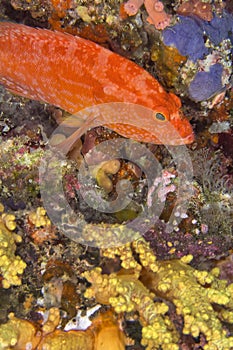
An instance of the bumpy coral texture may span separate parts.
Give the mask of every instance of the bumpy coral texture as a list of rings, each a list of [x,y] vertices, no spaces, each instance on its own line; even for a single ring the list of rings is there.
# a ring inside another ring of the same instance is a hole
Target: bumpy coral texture
[[[87,297],[95,296],[98,302],[111,305],[117,313],[138,311],[142,325],[142,344],[148,349],[178,349],[178,335],[174,325],[168,317],[168,306],[163,302],[154,302],[154,297],[162,297],[164,301],[168,300],[174,304],[178,315],[182,315],[184,322],[183,333],[197,337],[202,333],[206,338],[204,349],[230,350],[233,345],[233,337],[227,337],[227,333],[220,320],[233,321],[233,305],[232,301],[233,289],[233,284],[227,285],[227,281],[218,279],[219,270],[215,268],[211,272],[195,270],[188,263],[192,260],[192,256],[186,256],[179,260],[157,261],[147,244],[142,240],[138,240],[127,246],[104,250],[104,255],[112,258],[116,255],[120,256],[124,269],[118,273],[107,275],[102,274],[101,269],[97,268],[83,274],[92,285],[86,292]],[[133,251],[139,256],[140,264],[134,260]],[[217,309],[213,308],[213,304],[219,305]],[[134,268],[134,273],[129,272]]]
[[[12,232],[16,226],[14,221],[15,217],[10,214],[5,214],[3,213],[0,218],[0,272],[3,277],[2,284],[4,288],[8,288],[13,285],[21,285],[21,280],[20,276],[23,272],[26,266],[26,264],[19,256],[15,256],[16,244],[22,242],[22,237]]]

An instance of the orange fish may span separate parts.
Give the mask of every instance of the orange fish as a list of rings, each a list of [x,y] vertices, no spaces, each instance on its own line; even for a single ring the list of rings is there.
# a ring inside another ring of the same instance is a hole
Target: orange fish
[[[31,99],[43,101],[57,106],[73,114],[89,106],[112,102],[123,102],[143,106],[153,111],[150,115],[141,116],[129,115],[120,123],[109,118],[103,118],[102,123],[125,137],[140,141],[158,144],[161,143],[160,137],[153,132],[155,128],[159,127],[159,135],[168,144],[172,145],[187,144],[192,142],[194,138],[191,126],[180,110],[181,104],[180,99],[172,93],[167,93],[157,80],[136,64],[88,40],[75,36],[43,29],[37,29],[15,23],[1,22],[0,27],[0,82],[10,90],[15,93]],[[169,124],[173,128],[168,128]]]

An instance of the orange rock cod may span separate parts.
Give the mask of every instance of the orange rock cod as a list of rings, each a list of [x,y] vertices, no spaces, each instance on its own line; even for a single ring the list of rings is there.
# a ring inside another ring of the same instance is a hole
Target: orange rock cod
[[[143,127],[145,121],[140,114],[135,127],[135,116],[128,115],[124,123],[114,123],[112,119],[103,121],[103,125],[110,128],[125,137],[144,142],[159,144],[161,142],[152,130],[155,125],[163,125],[159,131],[162,141],[165,135],[166,143],[171,145],[190,144],[194,138],[191,125],[180,110],[181,104],[180,99],[172,93],[167,93],[157,80],[139,66],[127,59],[88,40],[75,36],[43,29],[36,29],[24,25],[5,22],[1,22],[0,27],[0,82],[11,91],[22,96],[56,105],[72,114],[90,106],[112,102],[123,102],[141,105],[153,111],[146,123],[151,122],[151,132]],[[173,128],[165,127],[172,124]],[[174,135],[170,129],[175,129]]]

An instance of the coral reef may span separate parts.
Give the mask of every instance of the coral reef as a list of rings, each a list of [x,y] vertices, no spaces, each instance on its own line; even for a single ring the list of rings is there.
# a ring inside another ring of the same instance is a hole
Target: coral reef
[[[32,23],[40,23],[41,26],[45,26],[49,15],[51,10],[51,1],[49,0],[33,0],[29,1],[21,0],[12,0],[8,1],[8,14],[12,12],[14,13],[11,14],[17,13],[19,14],[19,18],[21,17],[25,20]],[[29,18],[28,13],[30,10],[31,18]],[[12,8],[11,10],[10,6],[11,4]]]
[[[35,135],[29,135],[25,136],[21,136],[9,139],[0,143],[0,173],[1,179],[0,183],[1,189],[1,201],[7,206],[8,202],[10,207],[16,208],[18,203],[22,203],[18,205],[23,207],[30,202],[30,198],[34,200],[39,193],[38,172],[38,168],[43,152],[43,148],[39,145],[39,141],[35,140]],[[15,204],[10,204],[10,198],[14,199]],[[31,143],[32,138],[34,141]],[[38,143],[37,145],[32,143]]]
[[[3,288],[8,288],[13,285],[21,285],[21,280],[20,276],[23,272],[26,266],[26,264],[20,257],[15,255],[16,243],[22,242],[22,237],[12,232],[15,229],[16,225],[14,221],[14,215],[3,213],[0,218],[0,272],[3,278],[2,283]]]
[[[181,55],[186,56],[188,59],[180,69],[180,73],[184,86],[182,93],[187,94],[193,100],[197,102],[204,101],[216,96],[216,99],[211,106],[218,101],[218,96],[224,96],[227,89],[231,86],[230,79],[232,71],[232,64],[231,66],[233,40],[232,36],[233,16],[225,11],[220,16],[216,15],[209,21],[194,17],[179,16],[178,21],[175,25],[165,29],[162,34],[162,39],[165,45],[177,48]],[[180,90],[180,83],[179,81],[174,83]],[[189,6],[186,2],[180,6]],[[206,88],[199,88],[204,85]]]
[[[134,260],[133,255],[128,253],[130,249],[106,249],[103,254],[111,258],[115,255],[119,255],[125,270],[108,275],[102,274],[101,269],[97,268],[83,274],[92,285],[86,292],[86,297],[95,297],[98,302],[111,305],[117,313],[137,311],[143,327],[142,332],[142,344],[148,349],[178,349],[178,335],[174,325],[166,314],[170,312],[166,301],[170,301],[175,305],[177,314],[182,316],[184,320],[183,334],[190,334],[194,337],[198,337],[202,332],[205,336],[207,342],[203,349],[230,349],[233,345],[233,337],[229,337],[221,322],[221,318],[231,323],[233,306],[232,302],[233,284],[227,285],[227,281],[218,279],[219,269],[215,268],[211,272],[195,270],[189,264],[192,259],[192,255],[184,257],[180,260],[157,261],[146,242],[140,239],[138,241],[134,241],[131,248],[139,257],[140,264]],[[213,304],[219,304],[218,312],[214,309]],[[154,301],[155,297],[160,297],[163,301]]]
[[[45,271],[42,277],[43,281],[44,288],[43,293],[43,303],[46,308],[55,307],[61,307],[66,313],[67,317],[63,319],[63,324],[67,318],[69,319],[75,316],[77,311],[77,307],[80,303],[80,298],[78,294],[76,289],[77,283],[77,278],[74,272],[70,266],[66,264],[61,260],[52,259],[48,261]]]
[[[156,63],[156,67],[160,78],[163,82],[165,86],[171,87],[179,84],[180,74],[180,70],[183,65],[186,61],[187,57],[181,55],[178,50],[174,47],[164,45],[163,42],[155,42],[151,50],[151,60]]]
[[[232,193],[233,187],[232,178],[227,172],[228,161],[221,152],[217,152],[212,155],[209,150],[204,148],[204,149],[198,151],[193,154],[194,176],[197,181],[197,187],[200,191],[199,198],[198,212],[200,217],[200,221],[207,226],[207,231],[214,236],[214,232],[217,230],[219,236],[225,237],[227,241],[231,237],[233,221],[231,212],[233,203]],[[197,205],[197,198],[193,198],[190,204],[191,207]]]
[[[112,161],[107,161],[98,151],[90,160],[88,152],[104,141],[115,139],[119,141],[120,135],[102,126],[88,131],[79,141],[67,158],[60,163],[52,158],[47,164],[52,168],[51,179],[59,166],[63,177],[62,183],[67,205],[73,210],[75,215],[71,217],[66,215],[61,197],[57,194],[58,184],[46,187],[48,204],[54,207],[54,217],[47,217],[40,195],[38,169],[48,139],[57,123],[62,122],[66,114],[58,108],[14,95],[0,87],[0,172],[1,200],[7,213],[0,207],[0,350],[45,350],[77,349],[84,350],[142,350],[233,349],[232,225],[233,141],[232,123],[233,107],[232,71],[233,34],[233,8],[231,0],[177,0],[173,2],[153,0],[66,0],[0,0],[0,16],[2,20],[79,35],[130,59],[150,73],[167,89],[181,97],[184,114],[188,116],[195,131],[195,141],[187,146],[193,167],[193,178],[185,185],[192,189],[193,195],[188,204],[187,212],[179,211],[179,180],[175,163],[165,146],[145,144],[162,166],[161,172],[149,188],[144,170],[137,165],[136,160],[148,161],[144,153],[137,152],[137,159],[130,157],[136,149],[121,149],[126,158],[119,160],[116,145],[111,148]],[[131,201],[125,208],[115,213],[103,213],[94,207],[100,197],[93,197],[93,208],[81,196],[82,189],[88,195],[94,187],[105,201],[114,202],[119,193],[117,186],[121,180],[131,181],[133,190]],[[164,208],[158,219],[143,236],[135,231],[145,227],[136,227],[130,222],[153,205],[154,191]],[[79,176],[83,157],[93,173],[81,184]],[[70,130],[68,125],[64,132],[54,136],[53,146],[65,139]],[[140,95],[145,90],[135,78],[134,87]],[[77,243],[75,227],[81,235],[84,245]],[[54,218],[61,218],[62,225],[60,229],[52,222]],[[170,221],[170,215],[175,207],[174,220]]]

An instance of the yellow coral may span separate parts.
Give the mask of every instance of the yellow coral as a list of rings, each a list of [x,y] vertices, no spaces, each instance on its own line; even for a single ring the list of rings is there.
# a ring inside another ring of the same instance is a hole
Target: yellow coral
[[[15,229],[16,225],[14,219],[15,219],[13,215],[3,213],[0,218],[0,272],[3,277],[2,284],[4,288],[8,288],[12,285],[21,285],[21,279],[18,275],[22,274],[26,266],[26,264],[19,256],[15,256],[16,242],[22,242],[22,237],[10,231]]]
[[[9,214],[3,213],[1,218],[7,229],[11,231],[15,230],[16,226],[15,220],[15,216],[11,214]]]
[[[173,260],[169,261],[163,261],[159,262],[160,266],[157,273],[149,272],[149,277],[147,271],[141,280],[150,281],[148,285],[149,289],[157,293],[164,298],[171,301],[175,304],[177,314],[182,315],[184,319],[184,323],[183,334],[190,334],[194,337],[199,336],[200,332],[204,334],[207,340],[213,344],[218,344],[217,349],[230,349],[233,345],[233,337],[227,337],[220,321],[218,313],[213,308],[212,303],[228,306],[232,295],[226,287],[226,283],[219,283],[219,288],[222,284],[222,289],[216,290],[214,284],[215,276],[205,271],[198,271],[179,260]],[[167,288],[163,287],[167,284]]]
[[[70,350],[125,350],[125,336],[120,328],[116,319],[113,314],[112,310],[102,313],[94,319],[91,326],[86,331],[78,331],[74,330],[68,331],[64,331],[55,329],[56,326],[60,321],[58,309],[53,308],[49,310],[49,323],[52,321],[49,327],[43,333],[44,329],[38,331],[34,324],[26,320],[16,318],[13,313],[8,316],[9,320],[6,324],[0,325],[0,350],[21,350],[25,349],[36,350],[61,350],[65,349]],[[48,330],[50,333],[46,334]]]
[[[145,241],[145,240],[141,238],[133,242],[132,245],[133,249],[139,254],[140,261],[142,265],[143,266],[149,268],[151,271],[155,272],[158,270],[158,266],[156,262],[156,258],[154,254],[151,250],[149,246],[149,243]]]
[[[137,270],[139,274],[140,270],[141,272],[141,265],[137,263],[133,256],[131,245],[132,244],[128,243],[122,246],[112,248],[108,248],[103,250],[103,256],[110,258],[114,258],[116,255],[120,257],[121,261],[121,266],[126,269],[130,269],[133,268],[135,274]]]
[[[122,242],[130,242],[133,238],[136,239],[142,236],[141,234],[129,228],[122,224],[109,224],[101,223],[101,225],[96,225],[85,223],[82,231],[82,235],[83,243],[97,246],[105,248],[108,247],[116,247],[122,245]]]
[[[179,350],[176,344],[178,340],[178,335],[172,323],[167,316],[163,316],[168,310],[168,306],[164,303],[154,303],[153,299],[154,295],[133,275],[120,275],[115,274],[107,275],[102,275],[100,267],[88,272],[84,272],[83,275],[93,285],[86,291],[85,296],[88,297],[95,296],[97,301],[100,302],[111,305],[117,313],[137,311],[139,312],[141,322],[144,326],[142,330],[143,336],[142,344],[148,347],[146,349],[159,349],[161,345],[163,349]]]
[[[37,331],[34,325],[28,321],[19,319],[15,317],[13,313],[10,313],[8,317],[9,321],[5,324],[0,325],[0,350],[5,350],[12,349],[16,350],[29,349],[34,350],[37,346],[40,341],[41,337],[41,333]]]
[[[102,275],[100,267],[83,274],[92,285],[86,292],[86,297],[95,296],[97,301],[106,303],[111,305],[117,313],[137,311],[143,326],[142,333],[142,344],[148,349],[168,349],[173,350],[178,349],[178,336],[173,324],[166,314],[168,308],[165,303],[154,302],[154,295],[175,304],[177,315],[182,315],[184,321],[183,334],[190,334],[194,337],[198,337],[201,333],[205,335],[207,343],[204,347],[205,350],[229,350],[233,348],[233,337],[228,337],[220,320],[232,322],[233,318],[233,284],[227,285],[226,281],[218,279],[219,270],[214,268],[211,272],[199,271],[188,265],[192,259],[191,254],[179,260],[157,261],[145,240],[141,238],[139,240],[122,247],[113,248],[103,251],[103,255],[113,258],[121,253],[122,265],[128,269],[109,275]],[[141,268],[137,268],[136,272],[132,274],[130,268],[135,255],[139,258],[135,266],[141,264]],[[213,303],[218,304],[218,309],[213,308]],[[128,257],[130,264],[125,264]]]
[[[30,222],[38,228],[41,227],[45,226],[49,226],[51,225],[51,221],[49,219],[46,214],[46,210],[42,207],[39,207],[35,210],[37,211],[32,211],[28,216]]]
[[[51,307],[49,311],[48,318],[43,326],[43,333],[46,334],[53,332],[59,324],[60,322],[60,312],[58,308],[54,307]]]

